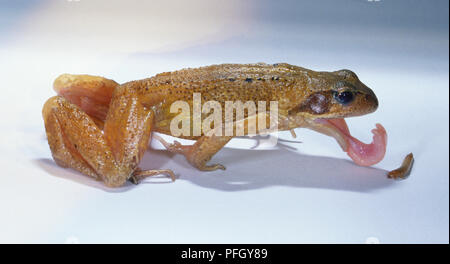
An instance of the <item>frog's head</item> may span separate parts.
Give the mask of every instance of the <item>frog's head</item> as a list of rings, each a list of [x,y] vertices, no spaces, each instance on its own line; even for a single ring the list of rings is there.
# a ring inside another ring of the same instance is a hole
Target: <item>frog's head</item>
[[[308,93],[303,100],[289,111],[289,117],[298,116],[304,122],[304,126],[335,138],[341,146],[357,164],[369,166],[379,162],[384,156],[386,148],[387,138],[384,128],[379,124],[376,125],[377,128],[372,131],[374,135],[374,140],[372,144],[364,144],[351,136],[344,118],[363,115],[374,112],[378,106],[378,99],[372,90],[359,80],[356,74],[346,69],[332,72],[319,72],[315,78],[310,78]]]
[[[289,115],[298,114],[302,116],[306,119],[329,118],[343,118],[364,115],[375,111],[378,106],[378,100],[374,92],[358,79],[357,75],[351,71],[346,69],[333,72],[324,72],[318,73],[320,76],[320,80],[311,82],[310,86],[308,87],[310,92],[302,102],[290,110]]]

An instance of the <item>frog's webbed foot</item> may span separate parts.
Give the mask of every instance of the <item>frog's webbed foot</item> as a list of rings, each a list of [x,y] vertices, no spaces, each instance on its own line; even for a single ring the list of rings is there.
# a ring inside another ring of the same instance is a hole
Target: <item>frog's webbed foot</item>
[[[138,167],[133,173],[131,177],[128,180],[134,184],[136,185],[140,183],[145,178],[157,175],[165,174],[170,177],[173,182],[176,180],[176,177],[172,170],[167,169],[149,170],[142,170]]]
[[[174,141],[174,143],[170,143],[166,141],[158,135],[153,135],[153,138],[158,140],[165,148],[171,152],[184,155],[187,161],[192,165],[198,169],[204,171],[213,171],[218,169],[225,170],[225,166],[218,164],[207,165],[206,163],[211,159],[213,155],[217,153],[232,137],[215,137],[217,136],[210,137],[204,136],[199,139],[195,144],[191,145],[182,145],[179,141]]]

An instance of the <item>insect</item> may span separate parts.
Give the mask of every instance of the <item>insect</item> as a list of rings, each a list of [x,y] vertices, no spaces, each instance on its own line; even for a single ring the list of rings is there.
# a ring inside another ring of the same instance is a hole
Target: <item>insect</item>
[[[388,174],[388,178],[395,179],[406,179],[409,175],[412,169],[413,164],[414,162],[414,158],[413,153],[408,153],[410,154],[406,155],[400,167],[389,172]]]
[[[175,117],[187,123],[193,131],[193,113],[181,116],[170,109],[174,102],[185,101],[192,109],[195,94],[199,94],[203,102],[214,101],[224,109],[228,101],[258,102],[277,102],[278,108],[276,119],[278,130],[291,130],[300,127],[311,129],[335,138],[343,150],[359,165],[370,166],[382,160],[386,152],[387,134],[382,125],[376,123],[376,128],[372,130],[374,141],[370,144],[364,144],[351,135],[344,118],[363,115],[376,111],[379,103],[374,92],[359,80],[356,74],[349,70],[341,70],[330,72],[320,72],[284,63],[272,64],[257,63],[255,64],[224,64],[162,73],[150,78],[119,84],[112,80],[96,76],[63,74],[54,81],[54,88],[58,95],[48,99],[43,108],[43,116],[49,145],[54,159],[58,165],[75,169],[82,173],[104,182],[106,186],[117,187],[128,181],[136,183],[149,176],[163,173],[175,178],[173,172],[168,169],[141,170],[138,165],[154,132],[171,135],[171,123]],[[162,140],[163,145],[170,151],[184,155],[189,163],[200,170],[209,171],[226,168],[220,164],[208,164],[210,158],[229,142],[235,135],[206,135],[202,129],[198,135],[180,135],[180,137],[195,140],[194,145],[183,145],[177,142],[170,144]],[[250,117],[248,110],[240,119],[235,116],[228,120],[235,126],[239,123],[248,133]],[[258,117],[269,119],[271,114],[267,111],[257,111]]]

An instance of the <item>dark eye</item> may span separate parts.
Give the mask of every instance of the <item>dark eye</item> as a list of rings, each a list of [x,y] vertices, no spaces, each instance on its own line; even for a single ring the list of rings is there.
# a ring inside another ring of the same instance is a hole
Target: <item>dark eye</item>
[[[354,98],[354,94],[350,91],[346,91],[338,92],[334,91],[333,94],[334,99],[341,104],[345,105],[351,102]]]

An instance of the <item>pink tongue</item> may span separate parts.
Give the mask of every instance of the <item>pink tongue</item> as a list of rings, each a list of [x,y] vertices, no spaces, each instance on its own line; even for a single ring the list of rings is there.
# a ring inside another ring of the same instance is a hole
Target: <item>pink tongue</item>
[[[386,152],[387,140],[387,136],[386,131],[381,124],[376,124],[376,128],[372,130],[373,136],[373,142],[369,144],[365,144],[360,141],[352,136],[349,131],[348,127],[344,119],[328,119],[327,121],[340,130],[346,139],[347,143],[347,150],[344,150],[352,159],[356,164],[363,166],[370,166],[375,164],[381,161],[384,157]]]

